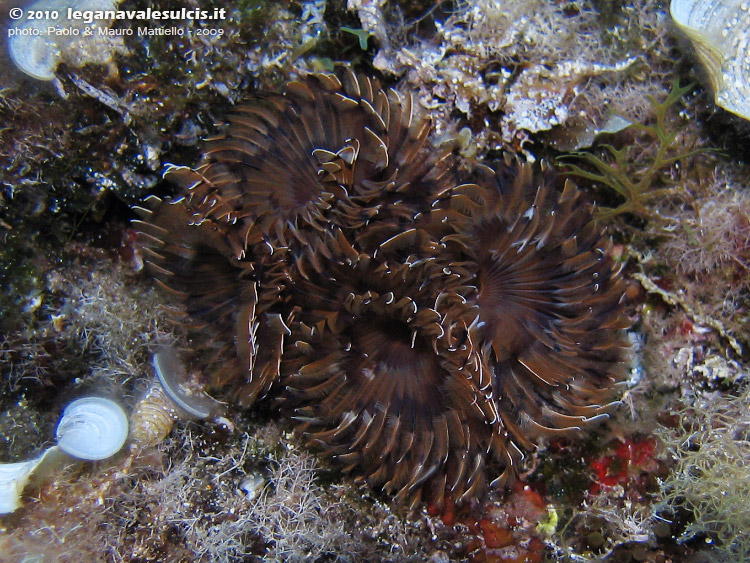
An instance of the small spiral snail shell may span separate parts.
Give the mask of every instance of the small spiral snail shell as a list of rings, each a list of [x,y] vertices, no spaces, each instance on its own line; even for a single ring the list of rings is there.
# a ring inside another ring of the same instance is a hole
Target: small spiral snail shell
[[[158,381],[153,381],[143,398],[137,403],[131,415],[131,426],[130,439],[135,443],[143,447],[153,446],[163,441],[169,433],[174,423],[179,417],[173,403],[166,394]]]
[[[165,348],[153,355],[152,364],[154,369],[155,377],[145,395],[135,406],[131,415],[131,430],[130,437],[132,441],[142,447],[153,446],[164,440],[169,433],[175,421],[183,418],[194,419],[205,419],[215,412],[220,404],[201,390],[187,388],[183,383],[187,379],[184,373],[184,369],[173,349]]]

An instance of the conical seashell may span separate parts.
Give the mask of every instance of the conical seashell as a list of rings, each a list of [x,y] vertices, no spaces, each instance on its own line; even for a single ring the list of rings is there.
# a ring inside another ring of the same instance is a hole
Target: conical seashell
[[[745,119],[750,119],[750,2],[746,0],[671,0],[670,12],[675,23],[690,39],[711,81],[717,105]]]
[[[155,445],[164,440],[169,433],[175,421],[181,418],[204,419],[217,412],[221,404],[200,389],[192,389],[186,386],[187,375],[174,349],[165,347],[154,355],[152,361],[156,377],[142,399],[135,405],[131,418],[131,440],[142,447]]]
[[[59,448],[66,453],[79,459],[92,461],[105,459],[117,453],[122,447],[128,435],[128,420],[124,411],[116,402],[100,397],[86,397],[74,401],[67,406],[58,425],[56,433]]]
[[[146,393],[134,407],[131,417],[131,423],[130,440],[141,447],[154,446],[162,442],[170,432],[174,423],[179,417],[178,413],[173,402],[169,399],[160,383],[155,379]]]

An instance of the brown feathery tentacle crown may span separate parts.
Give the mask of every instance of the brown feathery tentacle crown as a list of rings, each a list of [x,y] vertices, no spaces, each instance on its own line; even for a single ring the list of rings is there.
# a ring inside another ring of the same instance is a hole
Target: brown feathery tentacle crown
[[[492,374],[493,392],[503,426],[516,443],[529,450],[537,437],[577,428],[603,415],[616,383],[624,377],[622,354],[627,345],[623,329],[629,326],[621,307],[623,291],[619,270],[613,263],[608,243],[594,224],[577,188],[568,180],[559,194],[554,189],[554,174],[544,162],[537,177],[530,165],[514,166],[509,159],[495,171],[485,167],[479,168],[477,184],[456,187],[442,209],[434,211],[441,221],[450,223],[453,232],[442,238],[452,258],[467,265],[473,276],[476,293],[471,297],[479,309],[482,357]]]
[[[429,122],[419,117],[409,95],[382,89],[377,81],[346,70],[339,75],[315,74],[289,84],[283,94],[263,94],[234,112],[224,133],[210,140],[199,168],[171,167],[166,177],[185,189],[183,198],[153,202],[139,223],[148,267],[160,284],[185,306],[179,320],[192,329],[211,386],[228,390],[247,406],[273,389],[280,410],[291,418],[314,446],[371,485],[395,494],[398,502],[413,504],[425,499],[441,507],[446,494],[458,503],[483,493],[491,477],[496,487],[513,478],[523,450],[534,449],[538,436],[574,430],[601,416],[620,378],[624,322],[619,302],[623,293],[618,270],[577,189],[568,182],[559,194],[549,168],[535,175],[532,167],[508,161],[494,170],[480,166],[473,183],[458,185],[451,148],[428,147]]]
[[[282,408],[307,431],[310,440],[370,484],[396,493],[399,501],[417,503],[424,488],[432,501],[441,504],[446,491],[459,501],[476,495],[485,485],[485,463],[488,450],[501,454],[497,411],[491,397],[489,373],[482,372],[476,348],[470,340],[477,311],[463,296],[467,274],[459,268],[451,270],[439,261],[421,256],[424,251],[417,246],[405,261],[385,243],[376,258],[351,246],[340,231],[330,242],[332,256],[320,270],[310,266],[308,277],[294,287],[300,301],[306,301],[284,362]]]

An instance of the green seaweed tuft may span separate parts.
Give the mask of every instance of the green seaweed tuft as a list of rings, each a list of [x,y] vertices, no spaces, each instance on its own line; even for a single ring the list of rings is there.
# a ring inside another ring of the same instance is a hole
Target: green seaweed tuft
[[[566,167],[566,172],[607,187],[613,191],[622,202],[614,207],[600,206],[595,213],[596,219],[606,222],[622,214],[631,214],[647,220],[660,220],[660,215],[653,210],[653,202],[675,193],[681,188],[666,174],[673,165],[692,156],[707,152],[711,149],[700,148],[676,153],[676,140],[686,125],[676,125],[669,109],[691,89],[692,85],[682,87],[675,81],[663,102],[651,96],[647,96],[653,108],[654,120],[651,124],[633,123],[627,128],[637,133],[649,143],[645,148],[637,143],[619,149],[609,144],[602,145],[608,154],[603,157],[584,151],[574,152],[560,157]],[[587,167],[572,164],[570,160],[578,160]]]
[[[368,47],[368,40],[371,35],[368,31],[361,29],[355,29],[350,27],[342,26],[340,28],[341,31],[357,36],[361,50],[366,51]]]

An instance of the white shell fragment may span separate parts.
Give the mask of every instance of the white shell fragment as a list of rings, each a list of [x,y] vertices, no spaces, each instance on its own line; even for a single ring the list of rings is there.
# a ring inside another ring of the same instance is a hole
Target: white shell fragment
[[[128,435],[128,420],[124,411],[116,402],[100,397],[86,397],[72,402],[65,409],[56,431],[58,445],[62,451],[76,458],[91,461],[106,459],[119,451],[122,447]]]
[[[241,481],[239,488],[245,493],[247,500],[251,501],[258,497],[259,494],[262,490],[266,482],[264,477],[259,474],[249,474]]]
[[[30,461],[0,464],[0,515],[11,513],[21,506],[20,500],[24,489],[32,476],[52,470],[65,462],[66,456],[60,452],[59,447],[53,446],[44,451],[40,456]]]
[[[42,457],[25,462],[9,463],[0,464],[0,514],[7,514],[17,509],[20,505],[20,497],[31,473],[39,463]]]
[[[690,39],[710,79],[717,105],[745,119],[750,119],[750,3],[746,0],[671,0],[670,13],[675,23]]]
[[[631,126],[633,122],[623,117],[616,115],[611,115],[605,123],[598,128],[597,133],[615,134]]]

